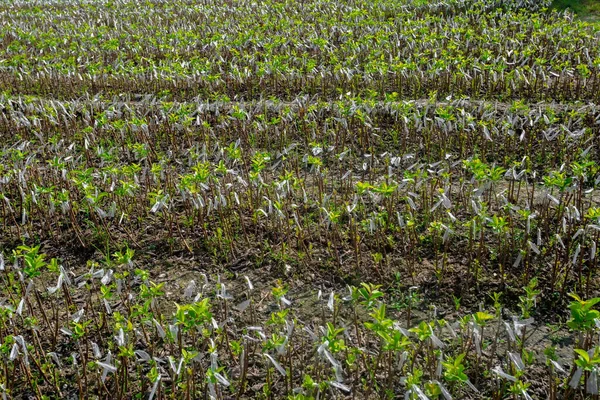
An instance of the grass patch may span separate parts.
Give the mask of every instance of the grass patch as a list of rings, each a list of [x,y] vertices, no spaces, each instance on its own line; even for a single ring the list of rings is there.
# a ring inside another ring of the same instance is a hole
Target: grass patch
[[[600,21],[600,1],[596,0],[554,0],[552,7],[559,10],[564,10],[569,9],[576,13],[582,20],[591,21]]]

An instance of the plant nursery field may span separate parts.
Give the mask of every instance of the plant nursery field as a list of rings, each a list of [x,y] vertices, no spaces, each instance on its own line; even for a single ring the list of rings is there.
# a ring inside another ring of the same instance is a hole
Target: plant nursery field
[[[538,0],[227,0],[220,2],[201,0],[0,0],[0,395],[6,399],[274,399],[301,400],[334,399],[599,399],[600,357],[600,165],[600,27]]]

